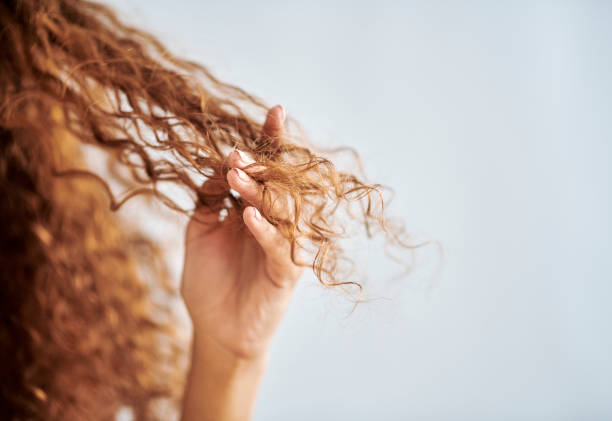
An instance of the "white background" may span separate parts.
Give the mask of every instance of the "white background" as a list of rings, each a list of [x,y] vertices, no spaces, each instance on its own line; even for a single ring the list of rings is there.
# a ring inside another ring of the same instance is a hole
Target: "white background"
[[[350,306],[336,293],[324,292],[309,273],[303,278],[289,312],[273,343],[271,363],[262,385],[255,420],[612,420],[612,310],[611,183],[612,103],[612,8],[610,2],[477,2],[187,1],[113,0],[125,19],[156,34],[175,52],[204,63],[221,79],[237,84],[273,103],[283,103],[291,116],[301,121],[315,143],[352,145],[364,156],[367,175],[397,191],[390,213],[403,217],[409,229],[429,234],[443,243],[446,253],[443,269],[433,288],[422,288],[411,278],[389,286],[375,277],[389,269],[381,253],[372,253],[368,266],[372,291],[392,292],[394,298],[361,305],[348,317]]]

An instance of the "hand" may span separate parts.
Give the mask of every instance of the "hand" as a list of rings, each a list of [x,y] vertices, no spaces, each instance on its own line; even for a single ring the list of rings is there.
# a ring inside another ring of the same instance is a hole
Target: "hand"
[[[303,270],[291,261],[290,243],[260,213],[263,186],[249,176],[242,169],[255,161],[235,149],[228,157],[228,163],[232,168],[227,174],[227,180],[231,188],[238,192],[251,205],[244,209],[242,216],[246,229],[230,229],[229,225],[222,223],[219,228],[212,230],[209,224],[201,224],[198,220],[214,222],[218,220],[218,215],[201,210],[190,220],[186,233],[186,250],[181,289],[194,329],[194,336],[200,341],[210,341],[232,355],[241,358],[255,358],[265,353],[269,342],[287,307],[295,285]],[[273,138],[278,138],[282,132],[285,116],[282,106],[276,106],[269,110],[263,129],[265,134]]]

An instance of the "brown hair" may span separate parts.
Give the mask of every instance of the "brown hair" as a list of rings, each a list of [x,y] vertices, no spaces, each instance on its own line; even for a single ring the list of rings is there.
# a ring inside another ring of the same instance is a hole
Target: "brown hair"
[[[155,243],[128,227],[113,212],[134,195],[151,195],[177,211],[192,214],[163,192],[165,184],[182,187],[195,205],[216,212],[229,207],[240,210],[247,204],[231,192],[225,179],[227,151],[234,147],[250,153],[261,164],[250,169],[248,173],[265,186],[262,212],[291,242],[293,251],[303,247],[315,254],[311,262],[293,261],[312,268],[323,285],[361,285],[347,279],[343,262],[347,262],[338,241],[345,237],[345,221],[356,221],[370,235],[383,232],[390,244],[409,249],[414,247],[399,225],[392,227],[385,218],[381,186],[365,184],[354,174],[339,171],[321,150],[307,143],[295,128],[276,140],[262,135],[261,119],[267,105],[239,88],[217,80],[205,67],[173,56],[151,35],[123,24],[109,8],[92,2],[69,0],[4,1],[0,6],[0,149],[0,192],[4,200],[0,212],[4,225],[2,237],[0,315],[1,398],[0,411],[9,419],[112,419],[121,406],[131,407],[136,419],[151,419],[157,398],[179,399],[181,384],[173,316],[152,299],[152,290],[175,296]],[[92,145],[109,155],[106,177],[89,170],[82,155],[83,145]],[[284,197],[290,214],[277,215],[271,197]],[[110,187],[112,181],[128,191],[118,197]],[[241,225],[238,211],[228,215]]]

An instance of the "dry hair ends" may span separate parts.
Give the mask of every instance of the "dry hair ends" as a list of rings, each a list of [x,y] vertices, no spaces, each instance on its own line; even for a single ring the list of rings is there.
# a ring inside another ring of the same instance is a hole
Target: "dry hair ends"
[[[318,279],[327,286],[361,286],[347,278],[347,261],[338,242],[348,234],[344,229],[345,221],[356,221],[369,236],[382,232],[389,244],[408,249],[414,247],[399,225],[391,226],[385,216],[381,186],[364,184],[356,175],[340,171],[318,150],[290,130],[280,140],[261,136],[265,104],[241,89],[221,82],[200,65],[175,57],[150,35],[121,23],[109,8],[92,2],[69,0],[5,0],[0,5],[0,179],[2,238],[0,302],[1,414],[4,419],[34,420],[113,419],[119,407],[128,406],[138,420],[156,418],[161,397],[171,406],[180,398],[181,372],[172,315],[152,299],[152,290],[175,296],[162,263],[155,244],[123,224],[114,211],[133,196],[152,195],[173,209],[189,214],[198,206],[217,212],[225,208],[240,210],[246,205],[228,189],[226,155],[234,147],[249,153],[262,164],[249,169],[250,174],[265,186],[263,213],[292,242],[294,252],[301,247],[311,252],[312,260],[295,262],[313,268]],[[87,168],[82,153],[83,145],[99,148],[111,157],[106,179]],[[164,185],[180,186],[190,197],[194,207],[183,208],[164,193]],[[270,198],[279,197],[289,212],[280,216]],[[125,192],[118,196],[108,185],[119,182]],[[239,212],[230,212],[228,217],[240,225]]]

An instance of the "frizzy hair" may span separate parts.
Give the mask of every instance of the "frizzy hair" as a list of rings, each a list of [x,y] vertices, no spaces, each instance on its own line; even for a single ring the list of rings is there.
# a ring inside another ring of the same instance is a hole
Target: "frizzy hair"
[[[203,66],[174,56],[150,34],[123,24],[108,7],[92,2],[71,0],[24,0],[3,2],[0,6],[0,80],[1,192],[9,199],[1,214],[13,226],[3,237],[3,266],[12,269],[3,281],[4,298],[2,339],[15,334],[24,346],[2,347],[3,359],[19,349],[18,363],[0,373],[15,380],[2,386],[2,409],[17,417],[40,419],[103,418],[100,403],[88,402],[84,394],[61,390],[83,371],[61,356],[69,342],[82,347],[75,352],[82,363],[99,361],[100,367],[86,383],[90,390],[102,390],[100,402],[118,400],[133,408],[137,419],[149,419],[151,402],[163,395],[177,399],[177,386],[167,381],[169,372],[152,368],[161,357],[156,348],[160,334],[173,336],[172,320],[152,317],[157,308],[149,304],[149,286],[143,281],[136,262],[156,257],[156,246],[144,237],[123,227],[112,212],[137,195],[152,195],[174,210],[191,215],[196,208],[218,213],[223,209],[242,210],[247,204],[231,191],[226,181],[228,151],[235,148],[250,154],[259,163],[245,170],[264,186],[262,214],[291,242],[294,263],[312,267],[318,279],[326,286],[362,286],[346,276],[344,255],[339,242],[349,234],[343,229],[346,218],[356,221],[368,235],[382,234],[390,245],[409,250],[416,247],[400,226],[385,218],[382,185],[364,183],[359,176],[338,170],[324,153],[331,153],[308,143],[295,129],[275,139],[262,134],[262,116],[268,106],[238,87],[219,81]],[[108,179],[87,168],[78,146],[94,146],[110,156],[109,177],[128,189],[119,195],[112,190]],[[193,205],[186,209],[163,190],[170,184],[185,190]],[[63,312],[80,317],[81,323],[67,322],[62,335],[57,335]],[[83,290],[96,292],[90,307],[78,304]],[[54,363],[38,363],[46,348],[53,349]],[[49,380],[53,367],[74,370]],[[160,265],[156,273],[167,291],[167,275]],[[297,259],[299,248],[311,252],[311,261]],[[229,212],[230,223],[241,224],[240,212]],[[281,200],[288,213],[279,214],[274,200]],[[76,336],[87,330],[91,340],[88,345]],[[56,295],[55,301],[39,293],[45,288]],[[74,413],[66,412],[66,402],[76,402]],[[50,319],[34,313],[43,311],[53,315]],[[175,350],[163,355],[167,360],[175,357]],[[74,139],[77,145],[65,146],[67,138]],[[112,355],[123,351],[122,363]],[[112,338],[114,345],[103,345]]]

